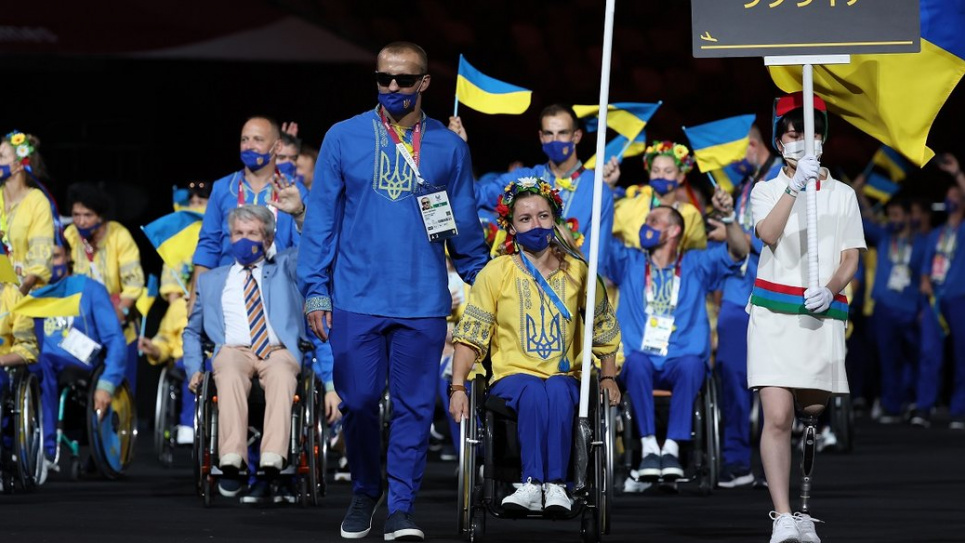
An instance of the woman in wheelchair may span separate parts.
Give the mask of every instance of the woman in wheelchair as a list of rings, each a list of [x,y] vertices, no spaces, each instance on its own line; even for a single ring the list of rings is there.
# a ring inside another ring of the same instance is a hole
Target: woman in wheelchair
[[[504,508],[524,511],[569,512],[572,504],[565,487],[573,442],[572,429],[579,394],[583,307],[588,268],[561,218],[563,203],[557,191],[537,177],[521,177],[506,187],[497,204],[498,221],[509,236],[500,256],[493,260],[480,272],[470,293],[468,305],[454,332],[455,349],[449,411],[457,422],[470,416],[465,384],[472,365],[489,354],[492,362],[491,394],[503,399],[518,416],[518,434],[522,464],[522,486],[501,502]],[[620,344],[620,330],[602,287],[597,290],[592,351],[602,361],[601,385],[609,391],[611,403],[619,402],[620,392],[613,379],[616,373],[615,356]]]

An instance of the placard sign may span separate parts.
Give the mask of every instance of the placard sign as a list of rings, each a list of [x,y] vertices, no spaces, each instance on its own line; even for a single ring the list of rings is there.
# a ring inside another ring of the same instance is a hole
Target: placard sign
[[[693,54],[697,58],[720,57],[747,57],[889,53],[916,53],[920,51],[919,0],[692,0]]]

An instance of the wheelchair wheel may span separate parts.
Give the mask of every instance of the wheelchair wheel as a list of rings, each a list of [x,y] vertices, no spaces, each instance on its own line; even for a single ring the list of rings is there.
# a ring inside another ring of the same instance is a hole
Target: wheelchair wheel
[[[320,408],[315,377],[313,372],[308,371],[302,381],[302,412],[301,429],[299,427],[301,448],[299,454],[305,456],[305,464],[308,471],[298,480],[302,507],[319,504],[320,487],[324,487],[324,467],[319,457],[322,452],[322,436],[320,432],[324,423],[320,419]]]
[[[216,413],[215,394],[213,377],[210,372],[206,372],[203,378],[198,397],[196,412],[196,425],[195,444],[196,468],[198,491],[203,500],[204,506],[208,507],[211,503],[214,477],[210,474],[213,463],[216,459],[216,439],[214,439],[216,430]]]
[[[838,441],[835,449],[840,452],[849,453],[853,451],[854,445],[854,411],[850,395],[834,396],[831,401],[831,408],[830,415],[831,429]]]
[[[478,475],[477,458],[477,445],[479,440],[477,420],[477,400],[483,397],[484,392],[482,383],[478,377],[471,384],[472,389],[469,398],[469,408],[470,418],[460,422],[459,463],[459,470],[457,503],[458,507],[457,522],[457,532],[460,536],[468,533],[470,541],[480,541],[485,527],[485,510],[473,503],[476,489],[476,480]]]
[[[615,421],[617,408],[610,405],[609,392],[604,390],[601,401],[601,408],[602,414],[601,421],[602,427],[597,440],[602,441],[603,467],[602,476],[598,484],[603,488],[598,490],[598,504],[601,534],[610,534],[610,523],[614,498],[615,448],[617,438]]]
[[[32,491],[39,483],[44,460],[43,443],[43,420],[39,386],[36,376],[24,371],[17,385],[15,399],[19,408],[19,412],[15,418],[15,429],[16,441],[15,446],[17,478],[21,487],[26,491]]]
[[[599,520],[600,510],[593,508],[589,508],[583,511],[581,519],[581,540],[585,543],[599,543],[601,540],[599,525],[600,526]]]
[[[173,377],[171,368],[165,366],[161,373],[158,384],[155,410],[154,443],[156,456],[163,467],[169,467],[173,465],[176,434],[176,422],[178,418],[178,412],[180,401],[180,383]]]
[[[103,372],[103,365],[94,372],[88,394],[87,423],[88,439],[94,463],[99,473],[109,479],[119,479],[133,460],[137,429],[137,421],[136,408],[133,396],[126,381],[116,388],[107,411],[99,421],[94,408],[94,400],[97,382]]]
[[[721,426],[718,378],[715,373],[707,382],[707,393],[704,400],[705,420],[705,444],[707,456],[707,466],[711,490],[716,487],[721,469],[721,441],[720,430]]]
[[[327,496],[327,485],[328,461],[330,434],[330,429],[324,415],[324,394],[316,394],[315,406],[316,415],[313,421],[314,426],[313,430],[315,442],[316,452],[314,460],[315,464],[314,472],[316,473],[315,490],[313,494],[313,505],[320,505],[322,497]]]

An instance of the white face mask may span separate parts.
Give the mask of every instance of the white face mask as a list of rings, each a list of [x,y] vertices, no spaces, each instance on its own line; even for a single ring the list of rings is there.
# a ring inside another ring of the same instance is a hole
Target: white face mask
[[[805,143],[804,139],[783,143],[783,156],[785,160],[795,163],[805,156]],[[821,139],[815,137],[814,148],[815,157],[820,160],[823,152],[823,143]]]

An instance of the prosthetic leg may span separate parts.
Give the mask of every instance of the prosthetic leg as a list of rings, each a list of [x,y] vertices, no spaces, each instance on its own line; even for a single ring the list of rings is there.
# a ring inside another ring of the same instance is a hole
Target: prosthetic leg
[[[800,511],[801,513],[810,515],[809,503],[813,469],[816,452],[816,428],[818,420],[818,415],[803,415],[802,420],[805,425],[805,429],[802,442],[803,446],[802,472],[801,497],[802,501]]]

